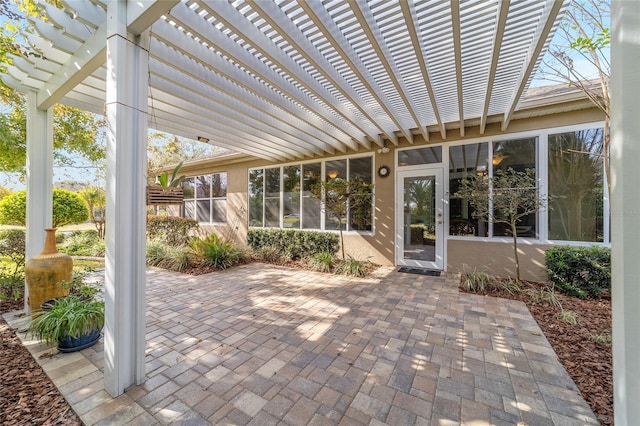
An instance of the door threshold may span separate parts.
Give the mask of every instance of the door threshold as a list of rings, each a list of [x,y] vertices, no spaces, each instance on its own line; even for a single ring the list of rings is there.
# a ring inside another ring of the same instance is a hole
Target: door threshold
[[[440,276],[442,272],[441,270],[437,270],[421,268],[413,267],[400,267],[397,272],[407,273],[414,274],[430,276]]]

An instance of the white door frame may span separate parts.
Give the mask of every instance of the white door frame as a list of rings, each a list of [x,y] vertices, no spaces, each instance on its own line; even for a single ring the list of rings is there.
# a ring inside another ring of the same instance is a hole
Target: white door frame
[[[395,185],[396,189],[395,212],[396,217],[395,242],[395,253],[396,265],[441,270],[445,269],[444,257],[445,247],[445,224],[446,220],[445,213],[444,190],[444,167],[440,164],[436,165],[429,165],[407,170],[398,170],[396,173],[396,180]],[[435,261],[424,261],[408,259],[404,259],[404,179],[408,177],[420,177],[422,176],[435,176],[436,180],[436,188],[435,197],[436,221],[435,225],[436,229],[435,257]]]

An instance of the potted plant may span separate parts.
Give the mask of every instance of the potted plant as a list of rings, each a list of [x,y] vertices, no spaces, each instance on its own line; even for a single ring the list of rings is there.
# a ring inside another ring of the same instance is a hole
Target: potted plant
[[[43,312],[35,317],[28,329],[28,333],[49,344],[57,343],[59,352],[72,352],[81,350],[91,346],[99,340],[100,333],[104,325],[104,302],[95,300],[85,301],[73,294],[55,301],[49,310]]]

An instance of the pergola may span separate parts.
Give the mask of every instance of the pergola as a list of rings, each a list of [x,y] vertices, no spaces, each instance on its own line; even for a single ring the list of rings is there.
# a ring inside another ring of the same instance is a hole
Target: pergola
[[[105,390],[117,397],[126,387],[144,382],[145,327],[145,182],[146,134],[149,127],[217,145],[271,161],[285,161],[361,150],[407,141],[464,137],[467,126],[478,126],[481,135],[491,122],[506,130],[563,14],[569,0],[368,0],[184,1],[63,0],[64,11],[42,2],[44,19],[32,19],[34,32],[25,35],[39,55],[14,58],[2,80],[28,95],[27,143],[27,256],[33,256],[43,244],[42,228],[51,224],[52,162],[52,106],[58,102],[106,115],[108,126],[107,161],[107,221],[105,361]],[[618,354],[638,352],[640,332],[624,325],[638,323],[640,315],[627,308],[629,301],[640,302],[640,294],[623,277],[638,276],[640,262],[624,262],[634,246],[622,227],[632,221],[639,230],[637,214],[616,216],[612,226],[613,244],[630,245],[614,262],[614,326],[614,347]],[[620,115],[613,119],[613,212],[640,211],[640,201],[626,199],[624,180],[638,178],[637,166],[625,166],[625,176],[621,164],[640,159],[623,141],[639,120],[619,120],[636,108],[628,86],[614,105]],[[633,2],[618,2],[614,23],[613,51],[624,46],[625,54],[613,55],[614,67],[624,64],[635,71],[640,63],[638,57],[640,7]],[[617,422],[639,409],[629,402],[640,399],[640,364],[624,357],[616,358]],[[626,82],[637,92],[637,75],[620,73],[614,81],[614,90]],[[635,37],[629,45],[621,38]]]

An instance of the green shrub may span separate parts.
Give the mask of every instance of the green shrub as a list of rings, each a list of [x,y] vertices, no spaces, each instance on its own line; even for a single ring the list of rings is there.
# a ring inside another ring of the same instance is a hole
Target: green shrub
[[[156,240],[148,240],[146,246],[146,261],[147,265],[152,266],[158,266],[166,257],[166,249],[167,245],[160,241]]]
[[[368,273],[371,268],[371,264],[367,261],[363,261],[356,259],[352,256],[348,255],[346,259],[340,261],[335,268],[336,273],[340,274],[353,276],[360,277],[365,277]]]
[[[197,230],[199,226],[196,220],[172,216],[165,216],[147,215],[147,237],[151,239],[163,241],[167,244],[174,246],[182,246],[187,244],[190,238],[190,234]]]
[[[415,245],[422,245],[425,234],[427,230],[426,226],[422,224],[411,224],[410,227],[410,244]]]
[[[483,292],[495,287],[495,280],[492,276],[487,273],[483,272],[475,272],[464,273],[462,277],[462,287],[465,291],[472,292]]]
[[[0,301],[4,300],[11,299],[15,301],[19,300],[22,296],[23,291],[25,285],[24,278],[1,274],[0,277]]]
[[[329,233],[313,231],[283,230],[277,229],[252,229],[248,231],[247,242],[250,248],[257,254],[259,253],[261,248],[267,246],[271,246],[277,248],[282,255],[286,255],[293,260],[310,257],[317,253],[336,253],[339,247],[339,236],[334,233]]]
[[[243,261],[245,257],[242,249],[228,242],[224,242],[215,234],[211,234],[204,239],[196,237],[192,238],[190,242],[190,246],[195,253],[203,259],[203,264],[209,266],[220,269],[225,269]]]
[[[82,223],[88,220],[89,214],[87,206],[84,200],[76,193],[67,190],[57,189],[53,189],[53,219],[52,226],[56,228],[69,224]],[[0,202],[0,223],[14,225],[26,226],[26,191],[18,191],[3,198]]]
[[[59,245],[58,247],[60,251],[73,256],[104,256],[105,252],[105,241],[98,236],[98,232],[94,230],[89,230],[87,231],[75,231],[66,236]]]
[[[598,298],[603,290],[611,288],[611,271],[610,252],[609,248],[595,246],[591,247],[579,247],[559,246],[546,251],[546,266],[549,279],[562,293],[581,298]]]
[[[11,275],[14,278],[21,279],[24,274],[24,267],[26,258],[25,245],[25,231],[20,229],[9,229],[7,230],[0,231],[0,256],[5,256],[9,258],[13,264]]]
[[[334,264],[336,260],[335,255],[331,253],[321,252],[322,253],[317,253],[312,256],[308,258],[308,262],[312,269],[317,271],[324,272],[331,272],[334,267]]]
[[[146,247],[146,255],[147,265],[154,266],[174,271],[181,272],[193,265],[197,256],[191,249],[185,246],[173,246],[158,240],[148,240]]]
[[[259,259],[265,262],[278,264],[284,262],[284,256],[277,247],[272,246],[264,246],[260,248],[256,254]]]
[[[558,318],[559,319],[569,325],[576,325],[577,323],[577,316],[575,312],[567,310],[561,309],[557,316]]]

